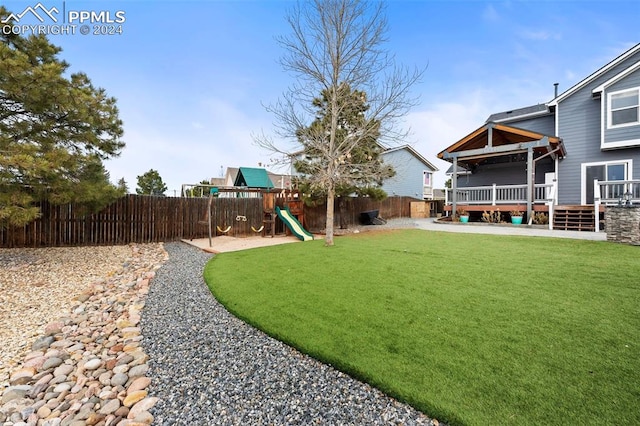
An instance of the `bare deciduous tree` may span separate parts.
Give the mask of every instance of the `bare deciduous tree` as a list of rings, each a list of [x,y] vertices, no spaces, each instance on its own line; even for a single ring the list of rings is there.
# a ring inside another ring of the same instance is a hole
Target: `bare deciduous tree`
[[[390,146],[405,140],[409,131],[401,127],[399,121],[417,102],[417,98],[411,96],[409,90],[422,77],[422,70],[405,68],[396,65],[394,56],[383,48],[388,25],[383,3],[354,0],[312,0],[306,3],[295,5],[286,18],[292,33],[277,39],[286,52],[281,59],[282,67],[295,77],[295,81],[278,102],[266,108],[276,116],[275,131],[279,141],[263,134],[255,137],[257,144],[280,156],[280,161],[290,161],[294,153],[310,151],[319,156],[318,163],[324,166],[315,168],[311,178],[325,188],[327,196],[326,245],[333,246],[335,188],[351,176],[354,168],[350,159],[355,148],[375,137],[380,143]],[[349,101],[351,89],[366,94],[367,110],[365,119],[359,121],[359,126],[341,133],[341,116],[362,104],[362,100]],[[316,118],[317,108],[313,101],[321,95],[326,98],[326,126],[312,128],[309,124]],[[374,168],[367,169],[366,164],[360,163],[356,167],[360,175],[373,172]],[[304,144],[300,139],[300,133],[304,132]]]

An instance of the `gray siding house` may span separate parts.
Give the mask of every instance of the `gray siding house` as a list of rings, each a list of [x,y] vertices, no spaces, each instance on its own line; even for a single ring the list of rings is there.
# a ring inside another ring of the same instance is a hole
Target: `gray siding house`
[[[406,196],[421,199],[429,200],[434,199],[433,176],[438,169],[413,148],[409,145],[404,145],[399,147],[388,149],[381,154],[384,162],[392,166],[396,172],[395,176],[383,182],[382,189],[386,192],[388,196]]]
[[[386,192],[388,196],[406,196],[421,199],[429,200],[434,199],[433,176],[438,169],[413,148],[409,145],[405,145],[393,148],[387,148],[380,145],[382,151],[380,155],[384,163],[393,167],[395,172],[395,176],[384,181],[381,188]],[[295,168],[294,163],[302,154],[302,152],[296,152],[292,158],[291,163],[291,174],[293,177],[301,175]]]
[[[529,218],[537,211],[549,212],[550,226],[559,222],[558,215],[564,215],[565,229],[599,229],[601,204],[619,202],[622,197],[640,202],[640,43],[627,51],[547,103],[491,115],[482,127],[439,153],[438,157],[451,163],[452,189],[448,195],[449,210],[454,211],[459,205],[468,210],[485,211],[488,205],[525,210]],[[590,217],[582,212],[591,212],[591,226],[582,226],[577,220],[571,225],[568,215]],[[468,172],[464,174],[452,172],[463,168]]]

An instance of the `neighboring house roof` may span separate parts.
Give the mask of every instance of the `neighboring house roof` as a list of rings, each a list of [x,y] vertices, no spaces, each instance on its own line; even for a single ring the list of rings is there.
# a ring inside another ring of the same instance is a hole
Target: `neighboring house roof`
[[[267,173],[266,169],[258,168],[240,167],[234,182],[234,186],[240,186],[252,188],[273,188],[274,185]]]
[[[233,186],[239,171],[239,168],[233,167],[227,167],[227,169],[225,175],[225,186]]]
[[[631,56],[640,51],[640,42],[625,52],[587,77],[558,96],[547,104],[549,106],[555,106],[560,102],[587,85],[595,79],[601,76]]]
[[[225,186],[225,178],[211,178],[210,180],[210,184],[212,185],[219,186],[217,187]]]
[[[278,188],[289,189],[291,188],[291,175],[287,174],[279,174],[273,173],[268,171],[267,173],[272,182],[276,185],[273,185]]]
[[[382,155],[390,153],[401,150],[406,150],[408,151],[426,166],[434,171],[434,172],[440,170],[436,167],[419,153],[419,152],[409,145],[404,145],[398,147],[387,149],[382,153]]]
[[[486,122],[498,122],[516,119],[530,118],[536,116],[544,115],[550,113],[549,108],[544,103],[535,105],[497,113],[490,115]]]
[[[457,170],[458,171],[457,174],[460,175],[464,175],[471,174],[471,172],[462,166],[460,165],[458,165]],[[447,169],[446,174],[446,175],[451,176],[453,173],[453,164]]]

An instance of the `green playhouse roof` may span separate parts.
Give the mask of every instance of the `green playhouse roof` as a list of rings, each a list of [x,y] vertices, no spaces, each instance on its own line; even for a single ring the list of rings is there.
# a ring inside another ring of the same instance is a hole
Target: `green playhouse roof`
[[[251,188],[274,188],[274,185],[267,173],[266,169],[258,168],[240,167],[233,186],[243,186]]]

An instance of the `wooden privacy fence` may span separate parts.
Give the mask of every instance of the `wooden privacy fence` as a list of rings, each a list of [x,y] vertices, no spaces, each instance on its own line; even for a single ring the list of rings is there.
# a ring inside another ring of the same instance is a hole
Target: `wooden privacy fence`
[[[39,247],[101,245],[120,245],[134,242],[144,243],[208,237],[207,216],[208,198],[163,197],[139,195],[128,195],[119,199],[98,213],[88,214],[75,204],[53,205],[41,203],[41,217],[23,227],[0,229],[0,247]],[[263,212],[262,197],[221,197],[212,199],[212,227],[215,235],[217,226],[224,230],[230,226],[230,230],[226,235],[241,237],[257,234],[251,228],[258,229],[262,226]],[[380,210],[380,216],[387,218],[410,216],[410,202],[417,200],[406,197],[391,197],[381,202],[375,202],[369,199],[347,199],[342,210],[336,201],[335,224],[339,227],[341,210],[344,223],[351,227],[358,223],[360,212],[368,210]],[[326,205],[314,207],[304,207],[305,227],[313,232],[325,229]],[[277,223],[276,232],[283,232],[283,224]],[[284,201],[276,197],[276,204],[282,205]]]
[[[410,202],[421,201],[410,197],[389,197],[382,201],[375,201],[369,198],[350,198],[346,197],[342,199],[343,207],[340,207],[341,200],[336,197],[334,208],[334,225],[339,227],[341,223],[347,226],[353,226],[359,224],[361,212],[373,210],[379,210],[379,216],[385,219],[389,219],[410,216],[411,207]],[[305,226],[312,231],[319,231],[325,229],[326,225],[326,206],[325,204],[314,207],[304,207],[305,221]]]

